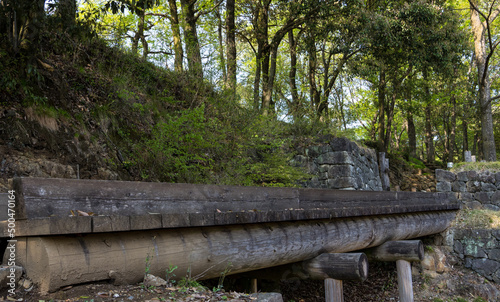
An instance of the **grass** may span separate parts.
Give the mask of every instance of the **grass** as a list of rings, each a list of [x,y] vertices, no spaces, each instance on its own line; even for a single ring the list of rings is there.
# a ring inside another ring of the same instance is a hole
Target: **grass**
[[[455,173],[466,171],[475,171],[479,172],[484,171],[489,171],[495,173],[500,172],[500,162],[462,162],[454,165],[454,167],[450,170]]]
[[[453,226],[457,228],[465,229],[468,228],[474,228],[489,229],[500,228],[500,211],[487,210],[483,209],[473,209],[475,210],[467,209],[462,209],[458,214]]]

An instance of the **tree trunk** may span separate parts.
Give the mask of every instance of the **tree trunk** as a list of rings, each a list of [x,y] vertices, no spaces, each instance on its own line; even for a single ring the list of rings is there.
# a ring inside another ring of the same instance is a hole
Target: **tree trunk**
[[[456,98],[454,94],[452,93],[450,98],[451,110],[450,130],[449,139],[449,145],[448,149],[449,151],[448,158],[448,162],[454,162],[454,156],[455,152],[454,147],[455,147],[456,129],[456,112],[457,108],[456,103]]]
[[[266,50],[268,47],[268,17],[270,0],[268,0],[261,4],[257,4],[256,15],[253,19],[253,25],[255,32],[258,48],[257,46],[256,61],[256,74],[254,82],[254,108],[257,109],[264,110],[264,109],[260,101],[260,84],[262,80],[264,90],[268,82],[269,54]]]
[[[384,150],[388,151],[391,141],[391,134],[392,122],[394,118],[394,109],[397,96],[397,87],[395,86],[400,86],[395,84],[394,85],[394,90],[392,94],[392,98],[389,105],[387,109],[387,121],[384,142]]]
[[[294,120],[296,121],[299,118],[300,114],[299,112],[300,108],[298,91],[296,82],[297,66],[297,43],[294,36],[293,29],[288,32],[289,39],[290,57],[290,64],[291,64],[289,73],[289,77],[290,87],[292,98],[292,102],[290,110]]]
[[[385,135],[385,109],[386,87],[386,78],[385,71],[382,67],[379,74],[378,97],[378,109],[379,123],[378,131],[379,133],[378,142],[379,152],[386,152],[384,141]]]
[[[484,158],[487,161],[496,161],[496,150],[494,134],[492,112],[490,96],[490,91],[491,81],[489,75],[489,60],[494,50],[490,44],[490,51],[487,51],[487,30],[490,24],[491,24],[498,14],[498,9],[492,10],[494,14],[490,14],[490,19],[482,22],[480,14],[474,7],[472,2],[470,0],[471,22],[471,26],[474,37],[475,55],[478,72],[479,102],[481,118],[481,130]]]
[[[227,55],[226,53],[227,61],[227,87],[233,91],[233,95],[236,91],[237,77],[236,78],[237,72],[237,54],[235,32],[236,34],[235,21],[235,0],[227,0],[226,5],[226,35]]]
[[[430,90],[428,80],[428,73],[425,69],[423,73],[424,81],[424,87],[425,109],[425,134],[426,156],[426,160],[428,164],[433,164],[435,160],[435,152],[433,135],[432,126],[432,113],[431,115],[432,110]]]
[[[416,131],[414,121],[412,103],[412,98],[411,94],[410,89],[406,89],[406,98],[408,102],[407,117],[408,132],[409,156],[415,158],[417,158],[417,148]]]
[[[315,38],[309,35],[307,43],[308,55],[309,55],[308,62],[308,71],[310,99],[311,107],[313,108],[314,112],[319,113],[320,96],[320,92],[318,90],[316,81],[317,63],[317,55],[316,51]]]
[[[200,48],[197,33],[196,23],[198,18],[195,13],[195,5],[197,0],[181,0],[181,5],[184,16],[184,36],[186,48],[188,64],[189,71],[194,75],[199,78],[203,78],[203,70],[202,66]]]
[[[260,91],[261,71],[261,65],[262,67],[261,61],[262,59],[260,47],[259,46],[256,55],[256,67],[254,83],[253,95],[254,109],[256,111],[260,110],[260,101],[259,103],[260,97]]]
[[[266,116],[274,112],[273,108],[273,104],[272,95],[274,87],[274,82],[276,71],[276,65],[278,48],[276,44],[276,47],[271,47],[269,57],[269,59],[263,61],[266,62],[267,60],[267,76],[265,72],[264,80],[265,80],[263,91],[262,113]]]
[[[170,16],[171,27],[173,39],[175,59],[174,60],[174,67],[175,71],[179,72],[183,72],[183,51],[180,30],[180,26],[177,8],[176,0],[168,0],[170,12],[171,18]]]
[[[228,81],[226,69],[226,62],[224,52],[224,47],[222,29],[223,28],[221,16],[220,11],[220,7],[215,11],[218,23],[217,31],[218,35],[219,50],[219,61],[220,59],[219,65],[222,71],[223,75],[223,81],[226,88],[228,87]]]

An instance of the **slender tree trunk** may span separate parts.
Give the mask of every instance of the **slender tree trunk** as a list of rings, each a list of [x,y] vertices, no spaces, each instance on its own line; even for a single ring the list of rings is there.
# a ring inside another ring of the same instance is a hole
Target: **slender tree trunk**
[[[392,98],[389,105],[387,109],[387,121],[385,133],[384,146],[384,150],[388,150],[391,143],[391,134],[392,124],[394,117],[394,112],[395,104],[397,97],[397,90],[399,85],[395,83],[393,86],[394,86],[394,88],[392,94]]]
[[[181,5],[184,17],[184,39],[185,41],[188,64],[189,71],[196,76],[203,79],[203,69],[201,60],[201,56],[196,24],[198,18],[195,13],[195,5],[198,0],[181,0]]]
[[[498,8],[492,10],[494,14],[490,16],[491,20],[482,21],[479,13],[470,1],[471,21],[471,26],[474,37],[475,55],[478,72],[479,102],[481,118],[481,133],[483,146],[484,158],[487,161],[496,161],[496,150],[494,134],[492,111],[490,97],[491,80],[489,76],[489,57],[491,56],[494,49],[490,49],[490,54],[487,50],[487,21],[491,23],[498,14]]]
[[[412,100],[412,96],[410,88],[407,88],[405,91],[406,97],[405,97],[408,103],[407,110],[407,124],[408,130],[409,156],[415,158],[417,158],[417,150],[416,131],[414,122],[413,111]]]
[[[378,141],[379,151],[386,152],[384,141],[385,135],[385,109],[386,87],[386,77],[385,70],[381,67],[379,76],[378,95],[378,118],[379,116],[378,132],[379,134]]]
[[[236,42],[235,11],[235,0],[226,0],[226,33],[227,55],[226,53],[227,61],[227,79],[228,83],[227,87],[235,93],[236,92],[237,76],[237,53]]]
[[[290,64],[291,64],[289,73],[289,77],[290,87],[292,98],[292,102],[290,110],[294,120],[297,120],[299,117],[299,112],[300,108],[298,91],[296,82],[297,66],[297,43],[294,36],[293,29],[288,32],[289,39],[290,57]]]
[[[452,93],[450,100],[451,110],[450,125],[449,144],[449,148],[448,162],[454,162],[454,156],[455,152],[454,148],[456,144],[455,140],[456,138],[456,110],[457,112],[456,98],[454,94]]]
[[[272,95],[274,87],[274,82],[276,71],[276,66],[278,47],[271,47],[269,57],[269,59],[263,61],[266,62],[267,60],[267,72],[264,77],[263,98],[262,107],[263,111],[263,115],[268,115],[272,113]]]
[[[263,111],[265,110],[260,100],[260,84],[263,83],[263,91],[266,90],[268,83],[269,61],[268,34],[268,17],[270,0],[267,0],[262,3],[258,3],[253,21],[254,30],[256,35],[257,45],[256,64],[257,64],[255,80],[254,81],[254,107]]]
[[[309,88],[310,100],[311,106],[318,117],[320,100],[320,92],[318,91],[316,79],[317,65],[318,65],[317,60],[317,51],[315,43],[315,39],[313,36],[309,36],[307,41],[308,61],[308,72]]]
[[[435,151],[433,134],[432,127],[432,108],[430,90],[428,81],[428,73],[425,69],[423,73],[424,81],[424,87],[425,109],[425,134],[426,156],[426,160],[428,164],[433,164],[435,160]]]
[[[262,57],[260,48],[259,46],[256,55],[256,69],[254,81],[253,97],[254,103],[254,110],[258,111],[259,109],[260,111],[260,87],[261,75]]]
[[[173,39],[175,59],[174,60],[174,67],[175,71],[179,72],[183,72],[183,52],[181,36],[180,31],[180,26],[177,8],[176,0],[168,0],[169,7],[171,18],[170,16],[171,27]]]
[[[226,88],[228,88],[228,80],[226,68],[226,62],[224,52],[223,34],[222,33],[223,26],[220,11],[220,6],[216,11],[216,16],[218,20],[218,25],[217,29],[219,46],[219,58],[220,62],[219,65],[222,71],[223,75],[223,81]]]

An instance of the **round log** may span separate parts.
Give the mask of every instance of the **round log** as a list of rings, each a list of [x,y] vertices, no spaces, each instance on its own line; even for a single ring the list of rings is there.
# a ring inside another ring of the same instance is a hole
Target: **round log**
[[[191,277],[198,279],[216,278],[229,269],[231,274],[239,273],[302,261],[313,258],[324,252],[333,253],[344,253],[380,245],[388,240],[400,240],[420,237],[441,232],[447,228],[455,216],[453,211],[436,212],[307,221],[207,227],[200,227],[97,234],[85,234],[78,236],[61,236],[19,237],[16,260],[26,269],[27,276],[40,285],[41,291],[54,291],[61,287],[74,284],[111,279],[118,283],[127,283],[132,284],[142,281],[146,266],[150,265],[150,274],[163,276],[170,264],[178,267],[175,273],[178,278],[184,277],[189,273]]]
[[[318,279],[322,280],[326,279],[349,280],[353,280],[362,281],[366,279],[368,275],[368,259],[364,253],[325,253],[304,263],[304,267],[311,279]]]
[[[370,260],[379,261],[395,261],[399,260],[414,261],[421,261],[424,256],[424,248],[423,244],[421,240],[405,240],[401,241],[388,241],[381,245],[364,251]]]

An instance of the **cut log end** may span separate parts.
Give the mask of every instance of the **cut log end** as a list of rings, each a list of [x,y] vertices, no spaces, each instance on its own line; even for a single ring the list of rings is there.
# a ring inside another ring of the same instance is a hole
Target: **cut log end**
[[[399,260],[414,261],[421,261],[424,256],[424,248],[423,244],[421,240],[404,240],[400,241],[389,241],[377,247],[366,250],[364,251],[370,260],[379,261],[395,261]]]
[[[307,271],[311,279],[326,279],[349,280],[357,280],[361,281],[366,279],[368,275],[368,259],[364,253],[325,253],[304,263],[305,270]]]

